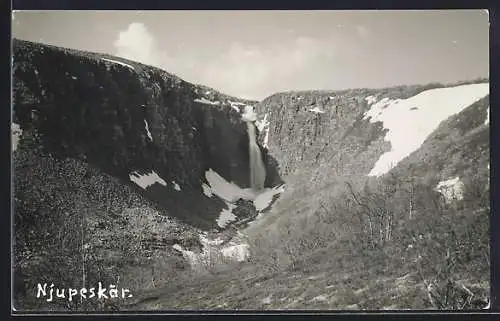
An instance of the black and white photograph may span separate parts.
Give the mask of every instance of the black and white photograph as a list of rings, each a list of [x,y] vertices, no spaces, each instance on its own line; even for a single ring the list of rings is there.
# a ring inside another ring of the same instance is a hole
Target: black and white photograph
[[[134,311],[362,311],[441,310],[477,311],[490,310],[490,148],[489,11],[455,10],[16,10],[12,11],[12,86],[11,131],[12,236],[11,253],[12,311],[23,313],[130,313]]]

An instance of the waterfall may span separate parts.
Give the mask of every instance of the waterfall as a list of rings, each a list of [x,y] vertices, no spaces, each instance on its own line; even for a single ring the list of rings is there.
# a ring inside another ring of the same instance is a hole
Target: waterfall
[[[249,139],[249,153],[250,175],[250,181],[251,187],[254,192],[260,192],[264,189],[264,185],[266,176],[266,170],[261,156],[261,152],[256,139],[256,128],[254,123],[257,119],[257,116],[252,106],[246,105],[243,112],[242,116],[242,120],[246,122],[247,126],[247,131]]]
[[[256,140],[256,134],[255,125],[253,122],[247,121],[247,129],[249,140],[249,153],[250,175],[250,182],[252,189],[256,192],[263,190],[266,176],[266,170],[261,156],[261,152]]]

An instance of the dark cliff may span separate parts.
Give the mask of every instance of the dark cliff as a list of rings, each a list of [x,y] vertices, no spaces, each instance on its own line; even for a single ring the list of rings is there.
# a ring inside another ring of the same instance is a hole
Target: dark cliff
[[[245,127],[237,110],[248,104],[256,103],[228,96],[204,86],[192,84],[162,70],[116,57],[49,46],[13,39],[13,72],[14,102],[13,123],[18,123],[22,131],[33,130],[39,136],[44,152],[62,158],[68,157],[81,160],[99,168],[107,173],[133,184],[130,180],[130,175],[145,175],[154,172],[167,184],[156,183],[144,189],[137,187],[148,198],[153,200],[170,216],[183,218],[186,222],[205,227],[213,226],[216,218],[225,205],[221,200],[205,197],[200,186],[205,180],[205,171],[211,168],[228,181],[232,181],[242,187],[249,187],[248,141]],[[273,161],[261,146],[268,168],[268,186],[279,180]]]

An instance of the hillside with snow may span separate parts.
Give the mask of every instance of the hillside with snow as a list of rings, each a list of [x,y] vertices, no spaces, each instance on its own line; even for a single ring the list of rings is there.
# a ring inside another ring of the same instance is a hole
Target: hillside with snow
[[[468,309],[485,307],[489,293],[489,80],[339,91],[299,91],[276,93],[259,102],[231,97],[206,86],[193,84],[162,70],[117,57],[15,40],[13,63],[13,111],[11,131],[14,175],[15,285],[16,305],[29,310],[57,310],[276,309]],[[101,281],[116,284],[129,284],[135,296],[130,300],[102,303],[39,303],[33,296],[37,278],[60,278],[63,286]]]
[[[207,173],[216,173],[224,181],[230,182],[242,189],[249,187],[247,138],[246,127],[242,121],[243,107],[254,102],[237,99],[207,88],[185,82],[177,77],[155,68],[122,59],[14,40],[14,109],[13,126],[18,126],[21,131],[29,127],[35,127],[40,138],[45,152],[83,160],[122,180],[135,187],[145,197],[154,201],[160,210],[167,211],[169,216],[180,218],[187,223],[203,229],[218,228],[217,220],[219,214],[227,209],[227,204],[218,195],[206,197],[201,186],[210,185],[206,178]],[[280,180],[272,166],[268,170],[267,189],[279,186]],[[62,61],[61,69],[50,68],[51,63],[57,59]],[[246,213],[240,220],[257,213]],[[263,158],[267,158],[265,151],[261,146]]]
[[[403,159],[419,148],[431,133],[436,130],[439,124],[451,116],[461,111],[489,94],[489,83],[473,84],[428,90],[410,98],[393,100],[385,98],[378,102],[370,96],[364,99],[371,100],[370,109],[362,119],[370,119],[371,123],[382,122],[387,132],[384,139],[391,143],[391,150],[381,156],[368,175],[380,176],[386,173]]]

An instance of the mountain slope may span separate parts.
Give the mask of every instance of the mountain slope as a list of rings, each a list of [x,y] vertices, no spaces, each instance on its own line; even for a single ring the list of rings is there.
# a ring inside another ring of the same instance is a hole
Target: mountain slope
[[[249,151],[246,125],[241,119],[243,107],[254,102],[231,97],[204,86],[191,84],[162,70],[112,56],[67,49],[13,39],[13,91],[12,146],[14,175],[15,271],[14,280],[16,308],[52,310],[83,309],[118,309],[114,302],[56,302],[52,304],[36,298],[38,282],[58,282],[60,287],[83,286],[97,282],[126,284],[133,292],[156,286],[189,266],[190,261],[182,251],[203,252],[202,230],[223,230],[233,225],[245,224],[272,202],[267,199],[265,206],[247,199],[225,200],[219,185],[229,184],[243,190],[250,186]],[[281,182],[274,165],[265,148],[260,147],[267,173],[266,188]],[[225,214],[230,214],[231,220],[221,221]],[[226,233],[230,237],[235,231],[229,228]]]
[[[248,140],[245,126],[241,120],[240,112],[245,104],[255,103],[228,96],[206,87],[190,84],[175,76],[155,68],[111,56],[65,49],[22,41],[14,39],[13,48],[14,105],[13,122],[23,131],[34,127],[46,153],[79,159],[98,167],[107,173],[135,185],[148,198],[155,201],[159,207],[170,216],[178,217],[189,223],[206,229],[216,227],[216,219],[221,211],[228,206],[217,197],[206,197],[201,184],[207,183],[206,172],[211,169],[228,181],[232,181],[243,188],[249,186]],[[262,148],[268,174],[266,186],[271,187],[280,181],[272,162]]]
[[[195,251],[201,248],[196,229],[175,219],[166,217],[154,208],[154,204],[136,193],[134,188],[80,160],[70,158],[62,159],[43,153],[39,139],[30,131],[25,131],[20,145],[14,156],[14,187],[13,200],[15,237],[13,246],[15,277],[14,306],[18,309],[52,310],[83,309],[111,309],[114,302],[76,302],[72,305],[62,300],[57,300],[51,304],[35,297],[38,283],[51,282],[58,287],[83,286],[99,282],[115,284],[120,281],[133,291],[150,287],[175,272],[189,267],[188,263],[171,247],[176,243]]]
[[[330,91],[278,93],[263,100],[257,107],[262,119],[267,115],[266,121],[269,129],[261,138],[267,137],[270,152],[278,159],[282,173],[285,175],[302,167],[309,168],[320,166],[321,170],[336,175],[349,175],[369,171],[380,156],[380,152],[394,148],[386,138],[387,124],[375,116],[383,111],[398,124],[398,120],[417,124],[413,116],[420,114],[415,106],[423,103],[431,109],[429,116],[424,115],[418,122],[429,127],[423,137],[427,136],[446,118],[462,110],[488,94],[488,83],[480,80],[478,84],[456,84],[440,89],[444,85],[434,84],[422,86],[388,88],[379,90],[367,89],[356,89],[337,92]],[[444,111],[438,120],[432,114],[432,107],[441,105],[458,94],[464,97],[455,97],[460,101],[448,103],[456,110]],[[395,135],[401,138],[406,135],[408,141],[415,139],[417,133],[402,132]],[[425,117],[433,117],[434,124],[429,126],[430,122]],[[392,115],[386,111],[395,110],[397,114]],[[405,109],[405,104],[412,104],[411,108]],[[408,115],[400,113],[404,110],[410,111]],[[436,97],[434,102],[427,100],[431,97]],[[333,164],[336,168],[325,168]],[[420,130],[421,125],[417,125],[416,131]],[[443,90],[445,95],[438,96]],[[391,104],[395,106],[387,109]],[[418,143],[413,149],[418,148]]]
[[[259,137],[279,163],[282,176],[288,186],[271,209],[242,231],[250,245],[251,262],[229,272],[181,282],[183,290],[170,294],[177,283],[143,294],[130,305],[131,309],[355,309],[476,309],[487,305],[489,292],[489,167],[488,84],[483,80],[446,85],[435,84],[420,86],[379,89],[360,89],[338,92],[319,91],[278,93],[257,104],[258,120],[264,134]],[[390,138],[391,125],[377,120],[385,116],[379,112],[392,113],[394,108],[400,108],[396,124],[406,126],[409,135],[401,137],[410,141],[405,158],[394,158],[393,165],[375,176],[372,172],[381,157],[397,147]],[[441,119],[414,118],[416,113],[441,107]],[[449,89],[453,103],[439,96],[442,88]],[[435,97],[417,102],[422,95]],[[154,300],[145,302],[152,295]]]
[[[15,168],[16,278],[28,284],[18,292],[32,291],[38,276],[47,275],[43,281],[66,274],[64,286],[98,281],[124,282],[133,288],[134,298],[113,306],[59,305],[57,309],[161,309],[204,308],[274,309],[305,308],[355,309],[408,308],[461,309],[482,306],[489,293],[489,197],[489,88],[487,80],[457,83],[339,91],[310,91],[277,93],[258,103],[231,97],[204,86],[190,84],[167,72],[120,58],[14,40],[14,70],[13,157]],[[255,105],[257,138],[267,174],[264,191],[255,196],[250,189],[248,135],[242,115],[248,105]],[[60,269],[49,266],[65,255],[69,259]],[[34,310],[40,302],[35,300],[27,303]]]

